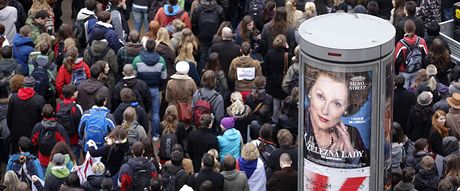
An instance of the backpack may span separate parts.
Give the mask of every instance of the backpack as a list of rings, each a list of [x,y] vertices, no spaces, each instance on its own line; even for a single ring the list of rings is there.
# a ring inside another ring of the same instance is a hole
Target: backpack
[[[170,16],[166,17],[168,18],[166,23],[168,23],[165,27],[170,35],[171,34],[175,31],[174,30],[173,21],[176,19],[180,19],[181,17],[185,12],[186,11],[182,10],[174,16]]]
[[[39,66],[35,61],[34,65],[34,69],[31,74],[31,75],[35,80],[35,84],[34,88],[36,93],[43,96],[46,100],[50,95],[51,89],[49,80],[50,80],[47,69],[43,68],[45,67]]]
[[[63,64],[65,57],[65,46],[63,41],[60,42],[56,44],[54,49],[55,59],[55,64],[58,64],[56,65],[61,66]]]
[[[140,191],[149,190],[150,184],[151,176],[147,171],[146,169],[140,169],[136,171],[134,171],[133,176],[132,187],[132,191]]]
[[[173,145],[178,143],[178,141],[177,137],[175,133],[170,133],[166,134],[163,134],[160,139],[160,144],[159,155],[160,159],[170,159],[170,155],[172,152]]]
[[[89,60],[87,63],[90,67],[91,66],[97,62],[98,61],[103,60],[105,56],[108,52],[110,49],[110,48],[108,45],[100,54],[96,56],[92,51],[91,48],[88,48]]]
[[[136,124],[133,129],[129,129],[128,132],[127,136],[127,140],[129,144],[129,145],[133,145],[135,143],[140,140],[139,137],[139,132],[138,134],[137,129],[139,125],[140,124]]]
[[[34,160],[36,160],[36,157],[32,156],[21,155],[17,160],[13,161],[12,168],[12,169],[16,174],[21,182],[24,182],[28,184],[26,185],[31,185],[32,183],[32,176],[37,174],[37,172],[35,172]],[[22,162],[21,160],[22,157]]]
[[[78,87],[80,83],[88,79],[87,78],[86,72],[84,66],[82,66],[82,67],[72,71],[71,79],[71,83],[70,84],[75,86]]]
[[[195,105],[193,109],[193,117],[196,127],[199,127],[200,123],[200,119],[201,115],[206,114],[211,114],[213,108],[211,103],[216,99],[219,94],[218,92],[214,93],[214,94],[211,98],[207,99],[203,99],[201,91],[202,90],[201,88],[198,92],[198,96],[199,100],[195,103]]]
[[[77,126],[76,126],[74,118],[72,114],[73,109],[76,105],[75,103],[67,104],[65,104],[61,102],[62,103],[59,103],[60,108],[57,112],[55,116],[56,116],[57,120],[64,128],[69,136],[69,137],[76,134],[77,132]]]
[[[203,7],[199,14],[198,32],[200,39],[212,39],[214,35],[217,31],[219,27],[220,24],[219,20],[219,16],[217,12],[217,8],[215,6],[210,8]]]
[[[419,36],[418,38],[417,36],[417,40],[415,44],[411,46],[403,39],[402,38],[400,42],[407,48],[406,56],[405,60],[406,72],[409,73],[417,72],[420,68],[422,68],[423,61],[422,56],[423,56],[419,46],[420,40]]]
[[[56,132],[57,130],[53,127],[46,127],[40,131],[38,139],[38,145],[40,153],[47,156],[50,155],[53,148],[56,144],[58,142],[56,138]]]
[[[170,173],[168,170],[168,166],[164,166],[162,170],[164,173],[163,172],[161,178],[161,182],[163,189],[163,191],[174,191],[178,190],[180,185],[178,185],[178,181],[177,183],[179,177],[186,175],[185,171],[186,170],[182,169],[175,174]]]
[[[85,19],[81,20],[77,20],[74,22],[73,29],[73,34],[74,34],[78,44],[81,49],[83,49],[87,47],[87,34],[89,34],[90,25],[94,26],[97,20],[95,16],[94,15],[90,15]]]
[[[89,140],[93,140],[96,144],[99,147],[103,146],[104,142],[104,138],[107,134],[108,132],[107,128],[108,124],[107,125],[106,119],[107,111],[105,110],[93,109],[90,110],[90,115],[87,121],[86,120],[85,132],[85,142]],[[87,144],[86,146],[85,144],[85,152],[86,150]]]

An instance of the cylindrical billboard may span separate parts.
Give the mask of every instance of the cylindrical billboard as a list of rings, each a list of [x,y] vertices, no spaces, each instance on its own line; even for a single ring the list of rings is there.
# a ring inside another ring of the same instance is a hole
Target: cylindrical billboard
[[[393,46],[394,28],[383,20],[372,16],[359,14],[332,14],[317,17],[304,22],[299,29],[301,53],[301,89],[301,117],[300,126],[302,134],[301,154],[303,165],[301,181],[303,190],[310,191],[325,191],[383,190],[385,183],[386,172],[377,169],[384,169],[386,165],[391,165],[389,158],[391,154],[385,152],[386,148],[386,136],[391,136],[391,131],[387,131],[383,118],[389,116],[391,126],[391,115],[385,115],[385,105],[391,114],[392,93],[388,97],[385,88],[392,88],[392,83],[387,84],[388,75],[391,81]]]

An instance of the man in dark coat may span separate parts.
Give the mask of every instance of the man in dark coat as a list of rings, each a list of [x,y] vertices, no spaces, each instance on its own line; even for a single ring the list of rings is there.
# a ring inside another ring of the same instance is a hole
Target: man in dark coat
[[[215,160],[213,156],[207,153],[205,153],[202,158],[201,162],[203,166],[195,178],[194,183],[195,190],[199,190],[200,186],[204,181],[208,180],[212,182],[213,184],[213,191],[222,191],[224,187],[224,176],[219,173],[213,171],[214,164]]]
[[[408,116],[409,112],[414,105],[415,105],[416,99],[414,94],[410,92],[408,92],[404,87],[405,79],[401,74],[395,77],[395,83],[396,89],[394,89],[393,115],[393,119],[394,121],[399,123],[406,134],[408,133],[406,128]]]
[[[119,65],[118,69],[119,67],[118,75],[121,76],[123,67],[127,64],[131,64],[134,59],[140,52],[143,48],[142,44],[140,42],[140,33],[135,30],[131,30],[129,35],[128,38],[129,42],[126,43],[124,47],[120,48],[117,53],[117,61]]]
[[[107,98],[107,102],[106,106],[110,109],[110,90],[105,86],[103,82],[99,81],[98,79],[103,70],[102,66],[97,65],[93,65],[90,70],[91,78],[87,80],[82,82],[78,87],[78,92],[77,101],[81,106],[84,112],[85,111],[89,109],[94,105],[95,105],[95,101],[96,95],[100,95],[103,96]]]
[[[274,151],[270,156],[268,162],[268,166],[271,170],[272,173],[274,173],[280,170],[281,170],[280,161],[280,157],[283,153],[287,153],[290,157],[292,160],[292,168],[297,169],[298,159],[298,151],[297,146],[293,145],[292,146],[293,138],[293,137],[291,133],[287,129],[283,129],[278,132],[277,136],[280,147],[280,148]],[[270,173],[265,176],[270,177]]]
[[[416,27],[416,35],[421,38],[424,38],[425,34],[425,26],[423,22],[420,18],[416,17],[416,3],[413,1],[407,1],[405,4],[405,9],[407,13],[407,16],[395,26],[396,29],[395,44],[399,42],[399,40],[403,38],[404,36],[404,25],[406,21],[410,19],[411,20],[415,23]]]
[[[217,149],[219,148],[217,139],[216,135],[213,134],[211,129],[213,124],[211,115],[205,114],[200,116],[200,123],[201,125],[199,129],[190,133],[188,143],[188,147],[187,152],[188,150],[189,155],[193,162],[194,171],[198,173],[201,168],[201,157],[211,149]]]
[[[222,30],[222,41],[214,44],[211,47],[209,52],[211,53],[215,52],[218,53],[221,67],[225,74],[227,75],[231,63],[233,59],[239,56],[241,56],[240,46],[234,42],[233,42],[232,38],[233,34],[231,29],[225,26]]]
[[[30,138],[33,128],[36,124],[42,120],[42,108],[45,103],[45,101],[43,97],[35,93],[34,87],[35,83],[35,79],[30,76],[24,78],[23,88],[19,89],[18,93],[12,94],[8,104],[7,117],[7,124],[10,131],[10,143],[13,149],[18,149],[17,142],[21,136],[24,136]]]
[[[143,107],[145,111],[150,111],[152,104],[152,98],[149,89],[147,85],[144,81],[138,79],[132,65],[127,63],[123,68],[123,72],[122,73],[124,77],[116,84],[112,94],[112,112],[119,106],[122,101],[120,95],[121,90],[124,88],[130,88],[135,92],[136,100]]]
[[[114,28],[110,22],[111,22],[111,16],[109,12],[105,11],[101,11],[98,15],[98,19],[99,21],[97,22],[89,35],[88,43],[89,41],[91,46],[92,43],[95,39],[94,34],[101,33],[105,34],[105,38],[108,42],[108,46],[114,50],[116,53],[122,46],[123,48],[123,41],[119,38],[114,29]]]
[[[288,153],[283,153],[279,158],[281,170],[274,173],[268,181],[267,186],[267,190],[270,191],[276,191],[293,190],[297,190],[297,171],[290,165],[292,165],[292,161]]]

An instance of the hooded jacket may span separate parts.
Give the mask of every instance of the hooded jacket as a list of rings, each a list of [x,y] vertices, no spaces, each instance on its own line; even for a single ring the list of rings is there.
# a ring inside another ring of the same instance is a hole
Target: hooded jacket
[[[123,10],[118,7],[112,6],[111,6],[110,10],[109,10],[111,14],[111,22],[117,35],[120,40],[124,43],[126,42],[127,36],[129,32],[129,27],[124,12],[127,10]]]
[[[121,125],[122,124],[124,119],[123,117],[123,113],[129,106],[134,107],[136,111],[137,120],[142,127],[144,128],[145,132],[148,132],[150,128],[148,113],[145,109],[140,106],[138,102],[134,102],[130,103],[122,103],[114,110],[113,114],[115,122],[117,125]]]
[[[242,141],[242,137],[239,131],[234,128],[233,128],[226,130],[223,134],[223,135],[217,137],[218,142],[219,146],[219,157],[221,161],[222,163],[224,158],[227,155],[231,155],[235,158],[239,158],[241,149]]]
[[[124,66],[124,65],[128,64],[132,64],[132,62],[137,55],[142,51],[143,47],[141,43],[137,43],[127,42],[123,47],[118,50],[117,55],[117,61],[120,67],[119,68],[118,75],[119,75],[123,74],[121,73]]]
[[[420,151],[415,154],[409,154],[405,162],[405,167],[413,167],[417,172],[420,168],[420,162],[424,156],[429,156],[427,155],[431,154],[425,151]]]
[[[168,79],[174,74],[175,68],[174,69],[175,64],[175,61],[176,55],[174,50],[168,45],[163,42],[161,42],[157,44],[155,51],[164,58],[167,73],[167,77]]]
[[[1,71],[4,75],[15,74],[22,74],[22,68],[15,59],[9,58],[4,58],[0,60],[0,73]]]
[[[137,75],[139,79],[145,81],[149,87],[159,88],[163,82],[167,77],[166,64],[163,58],[157,52],[153,51],[141,51],[139,55],[133,61],[133,68],[137,71]]]
[[[232,61],[229,69],[228,76],[230,79],[235,81],[235,91],[246,92],[256,88],[255,85],[254,81],[255,77],[260,76],[262,76],[262,69],[259,61],[255,60],[248,56],[241,56],[236,58]],[[240,77],[238,77],[238,71],[237,73],[238,68],[243,69],[249,69],[253,68],[255,74],[251,74],[248,76],[240,74]]]
[[[70,170],[68,169],[64,166],[55,166],[51,171],[50,175],[45,179],[45,183],[44,190],[49,191],[59,191],[60,187],[64,182],[66,178],[70,175]]]
[[[73,165],[74,166],[76,165],[76,161],[72,161],[72,159],[71,159],[69,154],[64,154],[64,164],[65,166],[69,171],[73,169]],[[54,162],[50,161],[46,169],[45,176],[45,178],[49,177],[49,175],[50,175],[52,171],[54,166],[55,166]]]
[[[244,172],[241,172],[237,170],[234,170],[230,171],[224,171],[220,173],[224,176],[224,187],[223,191],[249,191],[249,187],[247,178]]]
[[[67,144],[68,145],[70,144],[69,139],[69,137],[66,131],[62,125],[57,122],[56,118],[44,118],[41,122],[36,124],[33,129],[31,136],[32,137],[31,139],[33,144],[38,150],[38,158],[42,166],[47,166],[50,161],[50,157],[52,157],[48,154],[45,154],[40,152],[40,141],[42,134],[40,133],[46,129],[53,129],[54,132],[55,130],[55,138],[56,142],[63,142]],[[53,149],[51,148],[46,148],[51,151]]]
[[[64,99],[62,90],[63,86],[71,83],[72,76],[72,72],[70,72],[66,69],[64,65],[63,65],[59,68],[58,73],[56,79],[56,91],[61,99]],[[74,71],[80,68],[83,68],[85,72],[87,78],[91,77],[90,76],[90,68],[81,58],[76,60],[75,61],[72,67],[72,71]]]
[[[21,136],[30,137],[34,126],[42,120],[42,108],[45,103],[45,101],[43,97],[35,93],[34,88],[21,88],[19,91],[11,96],[9,101],[7,115],[7,121],[8,127],[11,133],[10,135],[13,141],[17,141]]]
[[[406,47],[399,41],[396,46],[395,51],[394,57],[395,63],[395,70],[397,75],[400,72],[406,72],[406,67],[405,60],[407,56],[408,51],[407,47]],[[428,48],[426,44],[424,39],[415,35],[411,38],[407,36],[403,37],[403,38],[409,45],[414,46],[418,38],[420,38],[419,47],[422,53],[422,64],[426,62],[424,62],[425,57],[428,53]]]
[[[431,118],[434,112],[433,113],[431,105],[425,106],[421,106],[420,104],[416,103],[416,104],[410,111],[408,116],[407,127],[407,134],[410,139],[415,142],[416,140],[420,138],[424,138],[428,137],[429,133],[429,131],[431,128]]]
[[[107,98],[107,102],[106,106],[110,109],[110,91],[105,85],[104,87],[104,83],[96,79],[88,79],[88,80],[81,82],[79,86],[78,87],[78,92],[77,101],[82,107],[83,111],[85,111],[89,109],[94,105],[95,105],[95,99],[96,95],[102,95],[106,97]]]
[[[405,154],[403,150],[404,148],[402,143],[392,143],[391,158],[392,156],[391,164],[392,162],[392,169],[398,169],[401,173],[401,165],[405,156]]]
[[[4,32],[6,39],[10,42],[12,42],[14,36],[17,30],[16,29],[15,21],[16,22],[18,18],[18,12],[16,8],[15,7],[7,6],[6,7],[0,10],[0,23],[2,23],[3,24],[5,28],[5,32]]]
[[[101,189],[103,179],[104,181],[104,176],[102,175],[90,175],[87,177],[87,181],[82,185],[82,188],[86,191],[100,191]]]
[[[172,104],[176,104],[177,101],[187,101],[191,102],[193,94],[197,89],[197,87],[193,79],[187,75],[175,74],[171,76],[171,80],[168,81],[166,88],[165,99],[170,105]]]
[[[95,147],[88,147],[88,150],[92,157],[101,157],[101,162],[105,165],[106,169],[106,171],[110,172],[111,175],[115,175],[119,172],[120,168],[123,164],[125,162],[124,159],[126,153],[129,152],[129,144],[126,142],[122,143],[117,143],[110,145],[104,145],[103,147],[99,147],[96,151]],[[110,152],[112,149],[111,154]]]
[[[118,75],[118,69],[117,56],[115,51],[109,49],[106,55],[103,56],[102,61],[106,61],[109,65],[110,71],[109,69],[108,78],[108,84],[109,88],[113,88],[117,79]],[[99,41],[100,40],[95,40],[90,47],[89,50],[85,51],[84,58],[85,63],[89,63],[91,59],[89,52],[90,51],[92,52],[94,56],[99,57],[109,45],[107,41],[103,40]]]
[[[180,31],[172,33],[171,44],[174,52],[177,53],[177,50],[179,45],[182,40],[182,36],[183,30]]]
[[[212,191],[222,191],[224,186],[224,176],[217,172],[215,172],[211,169],[213,168],[207,167],[203,167],[195,177],[195,190],[199,190],[200,185],[205,181],[208,180],[212,182],[213,183],[213,187]]]
[[[96,17],[96,13],[95,15],[94,11],[92,11],[88,10],[86,7],[82,9],[78,12],[76,20],[84,20],[91,16],[92,16]]]
[[[404,182],[402,181],[395,185],[395,186],[393,190],[396,191],[418,191],[415,188],[413,183],[411,182]]]
[[[158,22],[160,25],[160,27],[165,27],[175,19],[179,19],[183,21],[185,24],[187,28],[191,29],[192,27],[191,20],[190,22],[189,14],[185,11],[181,9],[178,5],[174,5],[173,8],[173,12],[171,13],[168,12],[169,4],[165,4],[164,6],[159,9],[158,10],[155,16],[154,20]],[[180,17],[178,15],[179,13],[182,14]]]
[[[100,21],[98,21],[95,25],[90,34],[88,40],[89,43],[90,41],[90,47],[93,41],[95,41],[94,33],[101,33],[105,34],[105,39],[107,40],[108,44],[108,46],[114,50],[116,53],[122,46],[123,48],[123,41],[120,39],[119,38],[112,25],[108,23],[104,23]]]
[[[426,170],[421,170],[415,175],[414,180],[414,187],[419,191],[437,191],[439,180],[440,182],[440,179],[435,172]]]
[[[125,77],[120,80],[115,86],[113,90],[112,97],[112,110],[115,110],[120,105],[122,101],[121,100],[120,93],[123,88],[129,88],[133,90],[136,96],[136,99],[139,104],[143,107],[145,111],[150,111],[152,104],[152,98],[149,89],[147,85],[144,81],[140,80],[137,77],[134,76],[130,77]]]
[[[198,100],[206,100],[210,103],[212,107],[212,111],[210,111],[214,114],[216,121],[220,122],[221,120],[224,116],[224,101],[222,95],[220,94],[215,90],[210,90],[206,88],[199,88],[201,89],[197,89],[193,95],[192,100],[192,110],[194,107]],[[215,95],[217,96],[211,100],[211,98]],[[200,96],[201,93],[201,98]]]
[[[15,34],[13,40],[13,57],[22,67],[22,73],[25,74],[29,74],[28,67],[27,62],[28,64],[28,58],[30,53],[34,51],[34,44],[32,40],[32,38],[23,36],[19,34]]]
[[[140,170],[146,170],[148,174],[150,174],[152,178],[158,178],[158,174],[156,169],[152,162],[147,159],[143,157],[136,157],[129,159],[127,163],[122,166],[119,173],[119,178],[120,190],[122,191],[131,190],[133,187],[133,182],[135,182],[134,177],[135,172],[139,171]]]

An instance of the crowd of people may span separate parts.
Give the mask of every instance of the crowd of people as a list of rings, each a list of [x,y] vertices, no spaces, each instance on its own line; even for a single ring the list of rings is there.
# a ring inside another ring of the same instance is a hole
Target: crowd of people
[[[297,190],[299,82],[299,48],[296,41],[298,28],[302,22],[318,15],[336,12],[362,13],[380,17],[393,23],[396,29],[394,108],[392,178],[394,190],[453,190],[460,186],[460,152],[457,140],[460,136],[459,116],[460,104],[460,68],[450,60],[450,50],[446,42],[439,34],[439,22],[453,18],[453,1],[423,0],[419,2],[400,0],[389,1],[319,0],[312,2],[300,0],[98,0],[72,1],[72,23],[62,22],[62,0],[0,0],[0,40],[1,48],[0,71],[0,159],[6,166],[0,174],[0,190],[11,191],[46,190],[168,190],[230,191],[252,190],[256,191]],[[129,21],[134,24],[134,29],[130,29]]]

